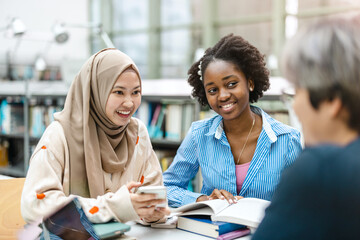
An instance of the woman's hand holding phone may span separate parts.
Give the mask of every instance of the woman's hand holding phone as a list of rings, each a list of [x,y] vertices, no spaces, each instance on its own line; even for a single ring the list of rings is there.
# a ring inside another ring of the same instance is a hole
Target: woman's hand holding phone
[[[162,186],[157,186],[139,187],[143,184],[140,182],[130,182],[127,186],[129,190],[130,194],[131,201],[134,208],[139,217],[143,219],[147,222],[153,222],[158,220],[162,218],[166,215],[170,215],[170,210],[167,206],[166,195],[166,188]],[[136,193],[132,193],[132,188],[138,188]]]

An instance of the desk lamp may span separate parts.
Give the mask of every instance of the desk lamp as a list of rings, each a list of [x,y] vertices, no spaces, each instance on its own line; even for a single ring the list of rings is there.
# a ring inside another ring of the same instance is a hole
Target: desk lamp
[[[58,23],[54,26],[53,30],[55,37],[55,41],[59,43],[63,43],[67,41],[69,38],[69,34],[66,30],[65,28],[82,28],[95,29],[96,34],[100,36],[103,41],[108,48],[115,48],[115,46],[108,35],[103,29],[103,27],[101,23],[95,24],[97,23],[93,23],[89,22],[91,23],[78,24],[62,23]]]

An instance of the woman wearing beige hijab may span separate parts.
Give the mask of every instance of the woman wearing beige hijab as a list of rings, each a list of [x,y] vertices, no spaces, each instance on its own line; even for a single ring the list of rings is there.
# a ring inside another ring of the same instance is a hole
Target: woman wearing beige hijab
[[[141,195],[132,193],[133,188],[143,185],[162,185],[162,174],[159,162],[153,150],[145,125],[137,119],[132,117],[141,103],[141,84],[139,72],[133,61],[125,54],[115,49],[104,49],[91,57],[83,66],[73,82],[68,93],[63,111],[55,114],[55,121],[49,125],[39,142],[31,158],[21,200],[21,209],[23,217],[27,222],[31,222],[49,214],[74,196],[78,197],[84,211],[91,222],[106,222],[113,219],[123,222],[142,219],[148,222],[152,222],[160,219],[169,212],[168,208],[156,210],[155,205],[163,201],[154,199],[154,195]]]

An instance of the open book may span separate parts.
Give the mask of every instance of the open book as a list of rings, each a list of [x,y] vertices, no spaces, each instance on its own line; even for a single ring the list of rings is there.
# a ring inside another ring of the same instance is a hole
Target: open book
[[[229,222],[233,223],[240,224],[253,228],[257,228],[264,216],[265,210],[269,205],[270,201],[260,199],[256,198],[241,198],[237,203],[233,204],[229,204],[226,200],[222,200],[218,199],[200,202],[192,203],[172,210],[178,214],[183,216],[190,215],[206,215],[211,216],[211,221],[218,221]]]

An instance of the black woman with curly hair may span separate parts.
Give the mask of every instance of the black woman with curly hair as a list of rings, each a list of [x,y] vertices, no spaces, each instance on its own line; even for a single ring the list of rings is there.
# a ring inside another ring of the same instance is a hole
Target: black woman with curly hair
[[[190,67],[188,82],[193,88],[192,95],[203,105],[207,105],[218,114],[212,118],[194,122],[178,150],[173,162],[169,168],[164,174],[164,183],[167,187],[169,204],[172,207],[178,207],[189,203],[213,199],[225,199],[230,203],[236,202],[239,197],[253,197],[270,200],[283,170],[292,164],[302,149],[299,131],[275,120],[261,109],[249,104],[257,101],[269,87],[269,72],[265,65],[264,56],[252,45],[241,37],[231,34],[224,37],[212,47],[207,49],[202,57]],[[197,193],[187,190],[189,182],[197,173],[200,168],[203,180],[201,192]]]

